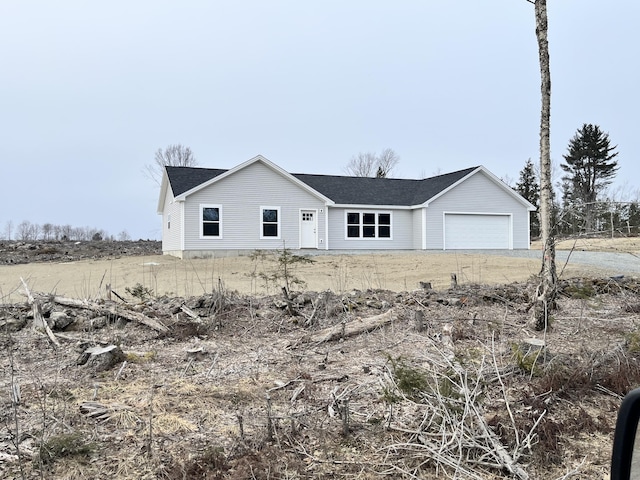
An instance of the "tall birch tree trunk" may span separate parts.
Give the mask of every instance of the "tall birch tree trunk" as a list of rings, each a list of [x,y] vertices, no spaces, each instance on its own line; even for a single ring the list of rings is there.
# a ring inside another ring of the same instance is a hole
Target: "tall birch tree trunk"
[[[550,115],[551,93],[550,65],[548,43],[548,29],[546,0],[534,0],[536,23],[536,35],[538,44],[541,79],[541,96],[540,145],[540,220],[541,236],[543,247],[542,266],[540,276],[540,283],[536,292],[534,312],[535,328],[539,330],[545,330],[548,326],[549,310],[554,307],[557,291],[557,280],[555,260],[555,243],[551,221],[552,211],[552,191],[550,141]]]

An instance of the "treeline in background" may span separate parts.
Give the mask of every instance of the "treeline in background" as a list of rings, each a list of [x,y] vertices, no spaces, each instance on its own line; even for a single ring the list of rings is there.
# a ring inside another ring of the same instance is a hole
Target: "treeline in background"
[[[39,224],[30,222],[25,220],[16,225],[11,221],[7,221],[3,229],[0,233],[0,240],[37,241],[130,241],[130,236],[125,229],[115,236],[108,234],[105,230],[92,227],[74,227],[70,225],[58,225],[50,223]]]

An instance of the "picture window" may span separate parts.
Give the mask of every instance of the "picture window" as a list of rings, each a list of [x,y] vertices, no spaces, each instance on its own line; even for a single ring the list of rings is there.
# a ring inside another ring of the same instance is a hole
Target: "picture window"
[[[368,239],[385,238],[391,238],[391,213],[369,212],[346,212],[346,234],[347,238],[364,238]]]

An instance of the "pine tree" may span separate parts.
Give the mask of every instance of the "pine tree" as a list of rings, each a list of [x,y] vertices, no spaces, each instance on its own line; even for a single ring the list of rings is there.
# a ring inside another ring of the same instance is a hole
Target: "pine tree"
[[[540,192],[539,184],[532,161],[528,159],[524,167],[520,172],[519,180],[516,184],[515,190],[523,197],[532,204],[539,208]],[[530,217],[530,235],[537,238],[540,234],[540,224],[538,212],[533,212]]]
[[[618,163],[615,159],[619,153],[614,151],[618,146],[611,146],[608,133],[604,133],[599,126],[591,124],[584,124],[570,141],[568,147],[568,152],[564,157],[565,163],[560,166],[567,174],[563,179],[568,190],[564,192],[566,198],[581,209],[584,216],[584,229],[588,232],[593,230],[595,205],[599,194],[606,186],[610,184],[618,169]]]
[[[627,218],[628,234],[638,234],[640,231],[640,210],[638,202],[632,202],[628,208]]]

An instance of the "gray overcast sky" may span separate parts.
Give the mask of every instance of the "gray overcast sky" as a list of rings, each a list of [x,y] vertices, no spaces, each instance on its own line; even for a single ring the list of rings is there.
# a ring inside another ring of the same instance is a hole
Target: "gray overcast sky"
[[[260,153],[289,172],[341,175],[354,153],[392,148],[402,157],[394,176],[413,179],[482,164],[498,176],[515,181],[528,158],[538,162],[540,81],[533,5],[524,0],[393,1],[363,0],[259,0],[211,1],[113,0],[106,2],[60,0],[0,1],[0,150],[2,187],[0,191],[0,232],[8,221],[96,227],[114,235],[126,229],[132,238],[160,238],[160,219],[156,213],[158,187],[142,174],[157,149],[176,142],[191,147],[202,167],[231,168]],[[559,164],[570,139],[583,123],[597,123],[618,147],[620,168],[617,183],[634,192],[640,184],[638,124],[640,72],[638,60],[640,1],[550,0],[548,5],[552,84],[552,158]]]

